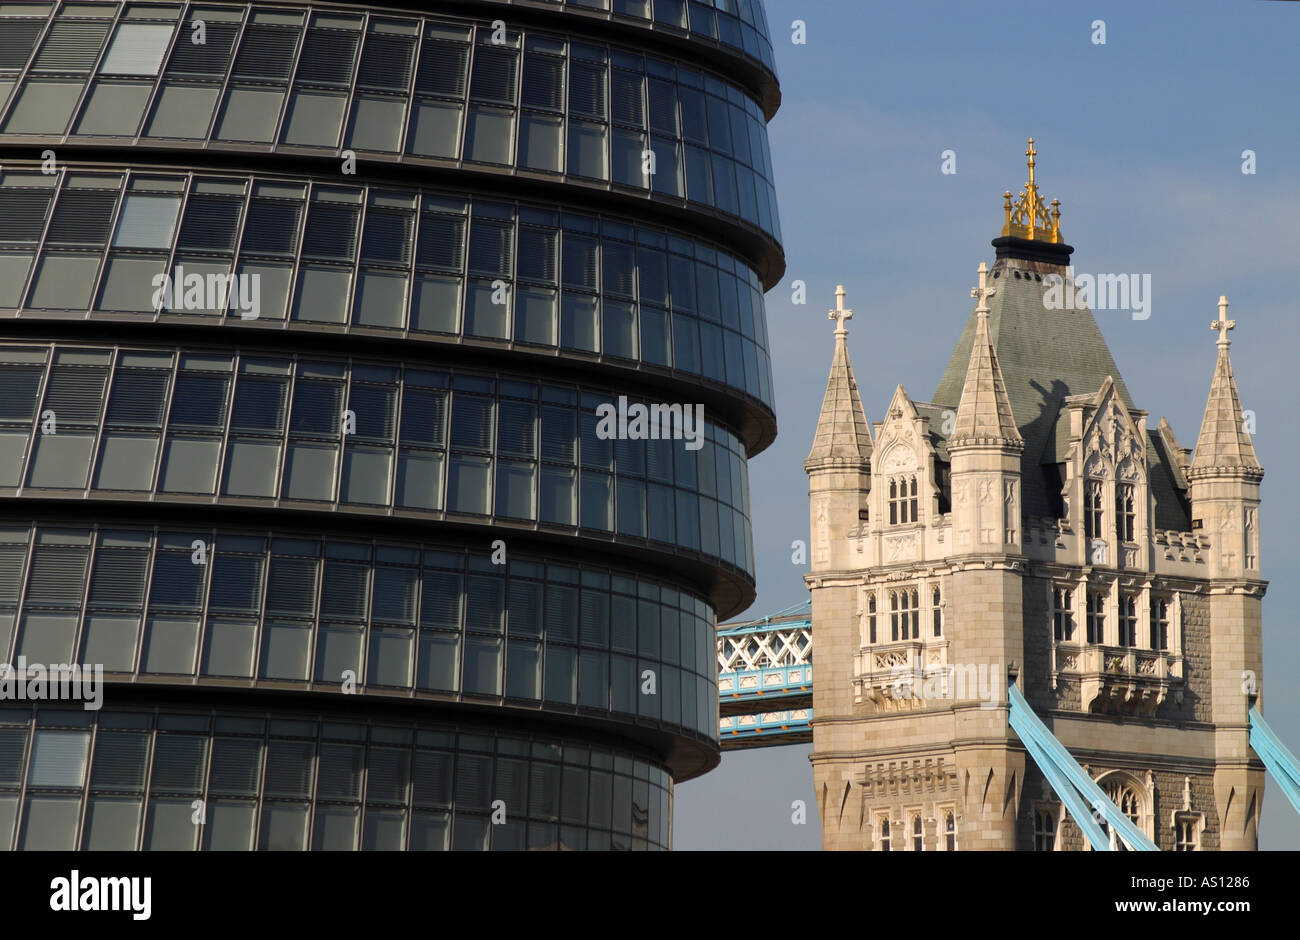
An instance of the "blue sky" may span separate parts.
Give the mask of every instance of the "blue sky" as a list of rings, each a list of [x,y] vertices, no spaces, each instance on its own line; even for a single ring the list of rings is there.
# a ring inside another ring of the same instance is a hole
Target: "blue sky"
[[[746,616],[761,616],[806,598],[801,568],[791,564],[791,542],[808,534],[807,480],[803,470],[829,370],[834,324],[826,319],[837,283],[845,284],[851,309],[849,348],[869,422],[879,420],[897,383],[919,401],[930,398],[972,306],[969,291],[980,261],[993,262],[990,240],[1001,232],[1003,191],[1024,188],[1026,137],[1035,137],[1038,182],[1045,197],[1061,199],[1061,229],[1079,271],[1150,273],[1151,316],[1136,322],[1128,312],[1098,312],[1096,318],[1138,408],[1149,410],[1152,427],[1166,415],[1184,447],[1194,447],[1216,357],[1212,322],[1220,293],[1231,301],[1233,364],[1245,408],[1257,413],[1255,445],[1263,466],[1262,567],[1271,585],[1264,601],[1264,710],[1292,751],[1300,749],[1300,632],[1294,628],[1300,585],[1286,570],[1300,555],[1300,493],[1293,484],[1300,461],[1297,427],[1300,272],[1300,124],[1295,119],[1300,83],[1294,55],[1300,35],[1300,3],[911,2],[902,4],[767,0],[784,103],[769,127],[788,265],[784,280],[767,295],[779,431],[776,443],[749,465],[759,597]],[[676,789],[674,846],[678,849],[817,849],[821,839],[805,745],[728,753],[716,771]],[[1262,849],[1300,848],[1300,820],[1269,779],[1263,812]],[[806,281],[808,304],[792,305],[791,281]],[[793,800],[807,801],[808,824],[791,824]],[[791,22],[805,20],[807,45],[791,44]],[[941,175],[941,153],[955,150],[957,174]],[[1093,20],[1105,20],[1106,45],[1092,44]],[[1242,153],[1256,153],[1256,174],[1242,174]]]

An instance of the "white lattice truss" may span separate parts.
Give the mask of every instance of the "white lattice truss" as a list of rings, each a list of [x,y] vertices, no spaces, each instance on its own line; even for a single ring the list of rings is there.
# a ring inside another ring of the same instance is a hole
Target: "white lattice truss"
[[[786,629],[774,628],[766,631],[719,637],[718,642],[718,664],[720,673],[748,671],[779,667],[807,665],[811,663],[812,651],[812,633],[810,625]]]

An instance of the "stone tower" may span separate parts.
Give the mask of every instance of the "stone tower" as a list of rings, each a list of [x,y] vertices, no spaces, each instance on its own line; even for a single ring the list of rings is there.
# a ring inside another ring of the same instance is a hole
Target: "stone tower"
[[[916,401],[898,384],[881,420],[868,425],[849,358],[843,288],[837,290],[834,360],[812,450],[805,464],[810,482],[812,619],[816,644],[812,762],[825,848],[863,850],[1083,850],[1087,843],[1008,724],[1006,678],[1013,675],[1036,713],[1113,800],[1162,850],[1255,849],[1264,771],[1248,744],[1248,698],[1262,674],[1259,490],[1263,473],[1251,443],[1230,363],[1226,298],[1220,298],[1218,357],[1195,454],[1181,447],[1166,419],[1153,429],[1134,404],[1090,310],[1137,305],[1138,275],[1075,275],[1061,234],[1059,202],[1044,203],[1038,192],[1031,138],[1028,182],[1016,201],[1004,193],[1004,222],[991,271],[981,262],[975,305],[931,402]]]

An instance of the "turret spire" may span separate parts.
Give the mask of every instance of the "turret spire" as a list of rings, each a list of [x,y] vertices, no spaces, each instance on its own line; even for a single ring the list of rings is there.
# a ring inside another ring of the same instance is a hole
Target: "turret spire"
[[[971,296],[977,298],[977,324],[964,386],[956,415],[954,430],[949,439],[949,447],[966,443],[992,443],[1023,447],[1024,443],[1016,424],[990,333],[988,298],[996,294],[996,288],[988,287],[988,269],[986,263],[981,262],[978,269],[979,283],[971,292]]]
[[[1250,435],[1246,431],[1238,390],[1230,361],[1228,332],[1236,327],[1236,322],[1227,318],[1228,299],[1221,295],[1219,302],[1219,318],[1211,323],[1211,328],[1218,332],[1218,353],[1210,391],[1189,473],[1191,477],[1210,475],[1219,470],[1262,474],[1262,468],[1257,458]]]
[[[805,463],[805,468],[812,469],[819,464],[865,464],[871,458],[872,446],[870,434],[847,350],[845,322],[853,316],[852,310],[845,307],[846,290],[839,284],[836,290],[836,307],[829,311],[828,318],[836,321],[833,361],[812,449]]]

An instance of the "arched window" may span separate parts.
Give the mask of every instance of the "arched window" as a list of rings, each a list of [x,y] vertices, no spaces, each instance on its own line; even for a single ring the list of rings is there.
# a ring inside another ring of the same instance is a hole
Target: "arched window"
[[[1058,585],[1054,587],[1054,635],[1056,640],[1060,642],[1073,642],[1074,624],[1074,617],[1072,609],[1072,597],[1073,593],[1071,587]]]
[[[1035,813],[1034,847],[1036,851],[1055,851],[1056,845],[1056,822],[1055,813],[1048,809],[1038,809]]]
[[[886,818],[880,819],[880,851],[890,851],[890,821]]]
[[[932,621],[933,637],[942,637],[942,618],[941,591],[939,585],[934,585],[932,592]]]
[[[1097,538],[1102,538],[1103,528],[1103,482],[1093,480],[1086,480],[1084,484],[1084,516],[1086,537],[1090,541]]]
[[[1104,643],[1105,623],[1105,594],[1089,591],[1087,597],[1087,643],[1092,644],[1100,644]]]
[[[1141,801],[1137,791],[1129,783],[1122,779],[1113,779],[1103,784],[1103,790],[1110,801],[1136,825],[1140,828]],[[1111,843],[1112,849],[1122,851],[1128,850],[1128,846],[1116,834],[1107,823],[1102,823],[1103,830],[1107,832]]]
[[[947,851],[956,851],[956,837],[955,814],[949,811],[945,817],[945,842]]]
[[[1137,596],[1133,594],[1123,594],[1120,600],[1119,635],[1119,645],[1125,647],[1137,647]]]
[[[1151,601],[1150,614],[1150,641],[1151,649],[1161,651],[1168,650],[1169,620],[1169,601],[1164,598],[1153,597]]]
[[[923,851],[923,825],[921,816],[915,813],[912,818],[912,827],[913,851]]]
[[[876,596],[873,591],[867,595],[867,614],[868,640],[871,645],[877,643]]]
[[[1135,524],[1136,516],[1135,507],[1136,503],[1135,486],[1131,483],[1122,483],[1117,486],[1116,497],[1117,511],[1116,515],[1117,523],[1117,534],[1120,541],[1131,542],[1135,540],[1136,528]]]

